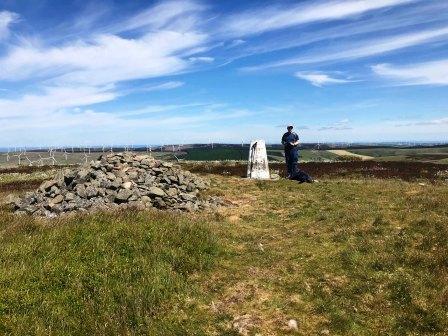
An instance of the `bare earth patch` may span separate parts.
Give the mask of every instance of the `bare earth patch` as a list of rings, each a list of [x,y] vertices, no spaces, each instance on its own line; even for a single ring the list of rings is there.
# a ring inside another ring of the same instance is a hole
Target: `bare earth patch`
[[[374,159],[374,157],[365,155],[356,154],[346,150],[326,150],[329,152],[335,154],[339,156],[346,157],[354,157],[359,158],[363,160],[369,160]]]

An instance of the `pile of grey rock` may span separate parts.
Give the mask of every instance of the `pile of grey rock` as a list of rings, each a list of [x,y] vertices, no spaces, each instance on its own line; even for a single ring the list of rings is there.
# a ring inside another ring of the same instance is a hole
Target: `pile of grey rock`
[[[86,211],[92,208],[112,208],[121,207],[152,208],[182,211],[193,211],[216,208],[223,203],[218,197],[200,198],[200,191],[209,188],[209,183],[205,180],[168,162],[160,161],[146,155],[138,155],[130,153],[112,153],[103,156],[87,165],[76,169],[66,169],[60,172],[54,179],[43,182],[36,192],[29,192],[23,197],[14,201],[15,212],[51,217],[64,213],[76,211]]]

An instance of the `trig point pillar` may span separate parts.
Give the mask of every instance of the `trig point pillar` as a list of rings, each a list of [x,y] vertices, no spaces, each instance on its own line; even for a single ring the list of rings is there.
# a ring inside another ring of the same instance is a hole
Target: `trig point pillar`
[[[247,173],[247,178],[258,179],[270,179],[270,175],[269,171],[267,155],[265,141],[263,140],[253,140],[250,145],[249,158]]]

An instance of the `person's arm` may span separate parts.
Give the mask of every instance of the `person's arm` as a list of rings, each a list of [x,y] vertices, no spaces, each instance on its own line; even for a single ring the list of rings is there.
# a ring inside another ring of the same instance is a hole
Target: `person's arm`
[[[287,144],[286,139],[286,134],[287,133],[283,134],[281,141],[282,145],[286,145]]]
[[[295,134],[294,140],[295,141],[291,142],[292,147],[293,145],[294,147],[299,145],[299,138],[297,134]]]

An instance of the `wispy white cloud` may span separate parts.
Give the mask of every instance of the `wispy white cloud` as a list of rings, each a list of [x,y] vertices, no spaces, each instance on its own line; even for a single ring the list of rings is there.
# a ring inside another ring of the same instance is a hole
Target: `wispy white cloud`
[[[8,37],[10,33],[10,27],[11,25],[19,20],[19,15],[16,13],[8,11],[0,11],[0,41]]]
[[[246,41],[242,39],[236,39],[231,41],[225,46],[228,48],[233,48],[241,45],[246,43]]]
[[[214,59],[213,57],[201,56],[197,56],[199,57],[191,57],[188,59],[192,62],[196,62],[211,63],[215,60]]]
[[[12,99],[0,98],[0,118],[28,118],[32,121],[35,116],[48,116],[55,112],[63,109],[89,105],[110,101],[115,99],[118,95],[114,90],[113,86],[98,87],[90,86],[78,86],[74,87],[45,87],[39,92],[26,94],[20,97]]]
[[[251,71],[277,67],[305,64],[312,64],[317,63],[342,61],[365,58],[403,49],[432,42],[443,41],[448,37],[448,26],[442,28],[434,29],[411,33],[398,35],[386,38],[366,40],[360,43],[341,45],[336,49],[320,50],[312,54],[287,59],[280,61],[244,68],[242,69]]]
[[[368,16],[359,20],[355,20],[336,22],[329,27],[319,27],[308,30],[304,27],[299,34],[287,32],[273,36],[266,36],[261,43],[247,43],[246,48],[241,48],[240,54],[233,57],[236,59],[253,55],[306,46],[318,42],[329,40],[341,39],[349,37],[353,39],[365,39],[364,35],[375,33],[394,32],[411,27],[447,22],[448,18],[448,2],[420,2],[418,5],[401,8],[400,11],[382,11],[380,15],[374,15]]]
[[[165,30],[188,31],[195,28],[200,20],[200,18],[196,15],[206,9],[206,7],[198,2],[189,0],[180,1],[178,0],[171,0],[166,1],[162,1],[155,5],[132,16],[127,19],[114,23],[102,28],[103,31],[114,34],[119,33],[140,30],[146,31],[151,30]]]
[[[338,0],[332,1],[322,1],[304,5],[276,6],[255,9],[231,16],[223,22],[223,32],[235,36],[240,36],[251,35],[276,30],[308,23],[331,20],[335,20],[361,14],[374,10],[415,2],[415,0],[348,0],[344,1]]]
[[[181,81],[171,81],[163,83],[154,85],[152,85],[144,86],[134,90],[135,91],[141,91],[148,92],[153,91],[168,90],[175,89],[181,87],[185,85],[185,83]]]
[[[329,131],[331,130],[336,131],[347,130],[351,130],[354,128],[350,126],[350,120],[348,119],[344,119],[342,120],[341,120],[332,124],[318,128],[318,131]]]
[[[379,64],[372,67],[372,70],[378,75],[392,80],[400,85],[448,85],[448,59],[444,59],[442,60],[413,64],[402,66],[396,66],[388,64]]]
[[[86,109],[74,108],[65,107],[46,114],[40,113],[24,118],[11,118],[4,122],[0,122],[0,144],[8,146],[13,145],[26,146],[32,144],[45,144],[55,146],[61,146],[82,144],[86,145],[111,144],[141,144],[180,143],[182,137],[188,141],[206,142],[209,136],[215,138],[213,124],[220,122],[220,132],[224,129],[223,122],[238,123],[244,118],[249,117],[254,113],[246,109],[223,108],[215,109],[213,104],[199,104],[157,105],[151,105],[139,110],[123,110],[111,112],[101,112],[90,108]],[[229,128],[226,132],[231,133]],[[4,121],[1,115],[0,120]],[[190,113],[185,113],[186,109]],[[202,129],[199,133],[198,128]]]
[[[338,78],[332,77],[331,75],[321,72],[296,72],[295,75],[296,77],[307,81],[311,83],[311,84],[315,86],[320,87],[327,85],[336,84],[341,84],[355,82],[354,80]]]
[[[427,120],[410,121],[402,123],[397,124],[394,126],[399,127],[405,127],[424,126],[437,126],[448,125],[448,116],[443,118]]]
[[[195,47],[205,42],[205,35],[193,32],[187,33],[181,33],[173,31],[158,31],[144,35],[139,39],[127,39],[112,35],[103,35],[96,37],[91,41],[76,41],[61,47],[43,48],[28,46],[16,47],[5,57],[0,60],[0,68],[4,69],[0,74],[0,79],[7,80],[21,80],[30,78],[51,77],[56,82],[60,83],[102,85],[127,80],[156,77],[175,73],[184,70],[188,67],[188,62],[176,55],[186,49]]]

